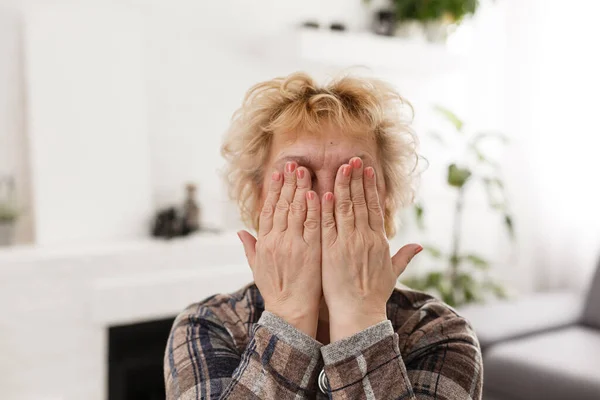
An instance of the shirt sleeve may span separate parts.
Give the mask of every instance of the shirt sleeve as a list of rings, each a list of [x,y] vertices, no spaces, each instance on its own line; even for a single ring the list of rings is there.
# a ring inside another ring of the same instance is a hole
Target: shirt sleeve
[[[481,399],[482,377],[482,362],[477,340],[466,320],[455,315],[448,318],[439,318],[417,330],[408,343],[413,342],[407,352],[401,352],[399,344],[399,335],[394,331],[390,321],[384,321],[352,336],[325,346],[321,350],[325,364],[324,368],[330,399],[398,399],[423,400],[427,399],[456,400]]]
[[[166,393],[167,400],[210,399],[279,399],[277,400],[314,398],[318,373],[322,366],[320,359],[320,343],[296,329],[277,316],[265,311],[258,322],[252,325],[249,343],[242,352],[237,349],[233,338],[223,324],[209,312],[202,312],[190,314],[183,313],[175,322],[168,341],[164,365]]]

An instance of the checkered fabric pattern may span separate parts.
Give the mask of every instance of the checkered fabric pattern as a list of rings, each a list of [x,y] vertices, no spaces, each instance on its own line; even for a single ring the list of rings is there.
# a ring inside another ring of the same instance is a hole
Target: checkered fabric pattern
[[[264,310],[264,302],[256,286],[252,284],[232,294],[213,296],[186,309],[175,320],[166,348],[164,366],[167,400],[238,399],[427,399],[452,400],[481,398],[483,372],[481,354],[477,338],[467,321],[446,305],[428,295],[410,290],[395,289],[387,304],[388,319],[352,336],[325,346],[294,328],[278,317]],[[319,389],[318,379],[322,370],[326,377],[325,393]]]

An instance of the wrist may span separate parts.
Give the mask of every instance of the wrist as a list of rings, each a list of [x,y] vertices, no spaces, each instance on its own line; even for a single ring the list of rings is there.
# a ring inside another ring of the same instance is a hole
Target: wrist
[[[317,327],[318,323],[318,307],[314,309],[309,308],[298,310],[291,307],[269,307],[265,306],[265,310],[268,311],[282,319],[295,328],[307,335],[313,338],[316,338]]]
[[[387,315],[385,310],[381,310],[373,312],[365,312],[356,310],[348,312],[332,312],[330,309],[330,316],[329,320],[330,330],[330,338],[331,342],[337,341],[354,335],[362,331],[383,321],[387,320]]]

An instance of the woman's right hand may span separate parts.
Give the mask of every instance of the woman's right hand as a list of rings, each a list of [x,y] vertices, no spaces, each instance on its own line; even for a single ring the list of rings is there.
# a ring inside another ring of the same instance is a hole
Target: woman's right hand
[[[266,310],[282,318],[303,332],[315,338],[318,320],[319,308],[322,295],[321,282],[321,243],[320,202],[316,193],[311,190],[311,180],[309,171],[304,167],[300,167],[294,162],[287,162],[283,175],[278,171],[273,172],[268,192],[260,216],[258,238],[254,238],[248,231],[238,231],[257,286],[264,299]]]

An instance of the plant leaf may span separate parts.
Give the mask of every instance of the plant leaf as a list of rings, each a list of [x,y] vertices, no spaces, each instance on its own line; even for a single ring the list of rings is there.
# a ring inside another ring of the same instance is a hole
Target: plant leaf
[[[508,298],[508,295],[505,289],[501,284],[491,281],[487,281],[483,283],[483,288],[489,291],[491,291],[494,296],[500,299],[504,299]]]
[[[424,251],[428,253],[431,257],[436,258],[438,259],[443,257],[443,254],[441,250],[436,247],[429,245],[424,245],[423,248]]]
[[[506,213],[504,216],[504,222],[510,237],[510,238],[514,240],[515,239],[515,235],[513,221],[512,217],[510,214]]]
[[[417,202],[414,206],[415,216],[416,221],[419,229],[423,230],[425,229],[424,222],[424,209],[422,204]]]
[[[456,307],[457,303],[455,294],[451,287],[445,287],[441,288],[440,293],[443,302],[444,302],[452,307]]]
[[[464,259],[468,261],[476,268],[482,270],[488,270],[489,268],[489,264],[486,260],[479,256],[475,254],[469,254],[464,257]]]
[[[496,177],[492,177],[494,178],[490,178],[490,183],[496,185],[499,189],[504,190],[504,185],[503,181],[500,178]]]
[[[474,279],[470,274],[466,273],[462,272],[464,273],[459,273],[455,278],[453,283],[452,283],[454,287],[458,288],[463,289],[466,287],[472,287],[475,283]]]
[[[449,122],[454,126],[457,131],[462,134],[462,130],[465,123],[454,113],[448,109],[442,106],[438,105],[434,107],[435,111],[442,116]]]
[[[472,173],[468,168],[461,168],[454,164],[450,164],[448,168],[448,174],[447,181],[449,185],[459,188],[463,187],[470,177],[471,177]]]
[[[494,183],[503,195],[504,186],[502,181],[498,178],[483,177],[482,179],[488,200],[489,206],[494,209],[504,211],[506,205],[502,201],[498,200],[494,197]]]
[[[426,287],[429,288],[434,288],[438,290],[440,289],[440,286],[444,277],[443,273],[438,271],[433,271],[435,272],[429,272],[426,276],[425,281],[426,279]]]
[[[423,291],[425,290],[425,282],[422,278],[416,277],[411,277],[409,278],[405,278],[401,280],[401,284],[402,283],[408,287],[414,289],[414,290]]]
[[[19,215],[19,211],[16,208],[11,206],[11,205],[0,203],[0,222],[11,222],[16,221]]]
[[[481,295],[478,287],[474,285],[473,287],[465,287],[463,293],[465,301],[466,304],[475,303],[479,303],[483,301],[483,296]]]

